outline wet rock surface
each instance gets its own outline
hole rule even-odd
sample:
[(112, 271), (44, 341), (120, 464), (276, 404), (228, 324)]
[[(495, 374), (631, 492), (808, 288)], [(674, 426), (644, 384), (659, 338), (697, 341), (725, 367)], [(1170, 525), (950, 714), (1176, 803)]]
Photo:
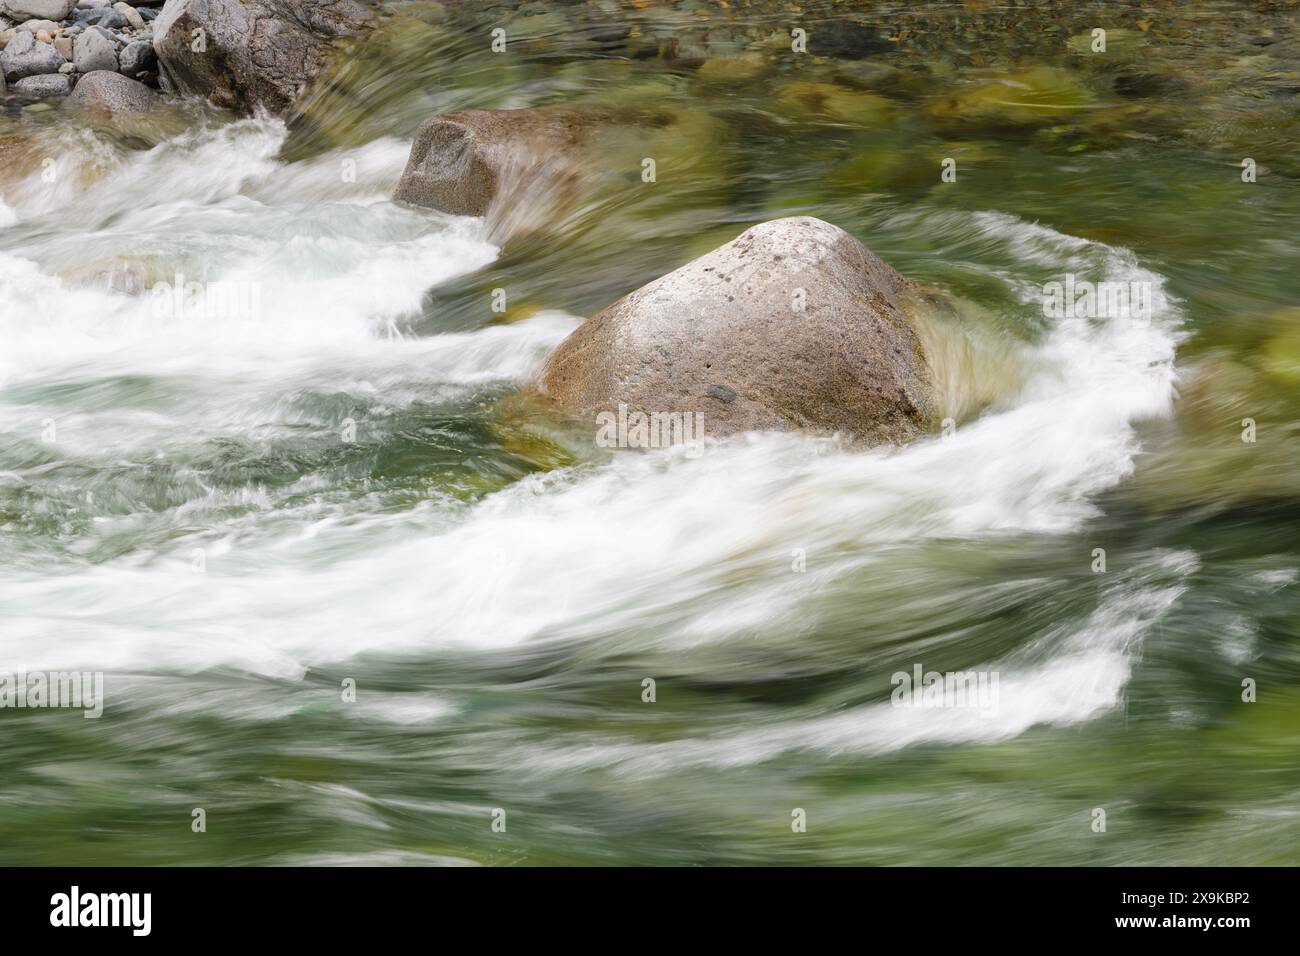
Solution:
[(539, 377), (539, 388), (571, 416), (590, 421), (602, 413), (618, 414), (621, 407), (647, 415), (701, 414), (709, 438), (751, 430), (800, 428), (824, 432), (845, 432), (874, 443), (905, 443), (933, 425), (934, 387), (920, 339), (905, 308), (913, 285), (842, 229), (813, 217), (793, 217), (756, 225), (728, 243), (631, 293), (583, 324), (550, 356)]

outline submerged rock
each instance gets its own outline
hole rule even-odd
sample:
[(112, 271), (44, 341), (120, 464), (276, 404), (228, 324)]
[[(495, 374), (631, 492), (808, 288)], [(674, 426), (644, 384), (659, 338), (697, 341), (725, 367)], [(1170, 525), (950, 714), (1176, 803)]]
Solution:
[(783, 116), (803, 122), (817, 122), (826, 121), (857, 126), (879, 126), (890, 122), (895, 113), (894, 105), (886, 98), (870, 92), (847, 89), (835, 84), (797, 80), (783, 85), (778, 91), (775, 107)]
[[(326, 40), (356, 33), (373, 14), (361, 0), (168, 0), (154, 25), (153, 45), (163, 69), (179, 92), (205, 95), (216, 105), (248, 112), (260, 106), (277, 113), (287, 110), (324, 64)], [(196, 49), (196, 31), (201, 31), (201, 49)]]
[(0, 194), (13, 187), (39, 168), (43, 160), (46, 156), (38, 141), (29, 135), (17, 133), (0, 133)]
[(932, 373), (910, 309), (920, 290), (840, 228), (812, 217), (794, 217), (756, 225), (732, 241), (629, 294), (583, 324), (550, 355), (540, 374), (537, 387), (570, 415), (595, 423), (597, 415), (697, 416), (708, 438), (751, 430), (809, 429), (821, 432), (845, 432), (874, 443), (905, 443), (935, 425), (937, 395)]
[(814, 25), (810, 33), (809, 44), (811, 51), (818, 55), (856, 59), (880, 53), (892, 52), (896, 45), (881, 35), (879, 29), (870, 25), (839, 19), (830, 19)]
[[(520, 208), (531, 207), (534, 214), (541, 208), (553, 209), (574, 192), (581, 177), (580, 148), (593, 129), (594, 115), (572, 110), (538, 108), (510, 110), (470, 110), (438, 115), (422, 124), (415, 135), (410, 155), (395, 194), (395, 199), (459, 215), (488, 216), (499, 197), (512, 196)], [(528, 192), (526, 201), (518, 193)]]
[(772, 70), (772, 66), (766, 58), (758, 53), (748, 53), (743, 55), (719, 57), (706, 61), (700, 68), (697, 74), (698, 79), (701, 84), (708, 87), (743, 87), (758, 82)]
[(927, 112), (944, 125), (964, 124), (988, 127), (1028, 127), (1058, 123), (1095, 107), (1095, 100), (1091, 92), (1066, 70), (1046, 66), (1037, 66), (992, 78), (941, 97), (930, 104)]

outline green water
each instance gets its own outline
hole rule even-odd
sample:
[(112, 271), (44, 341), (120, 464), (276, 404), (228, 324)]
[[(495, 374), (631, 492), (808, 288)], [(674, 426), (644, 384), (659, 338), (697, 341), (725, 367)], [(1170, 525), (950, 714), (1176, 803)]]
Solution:
[[(289, 127), (190, 107), (141, 129), (84, 127), (62, 112), (11, 109), (0, 125), (7, 156), (0, 257), (0, 670), (102, 670), (105, 712), (0, 709), (0, 862), (11, 864), (1294, 864), (1300, 844), (1300, 270), (1300, 23), (1295, 3), (1035, 4), (1018, 11), (987, 4), (749, 4), (409, 4), (339, 59)], [(787, 435), (732, 440), (702, 454), (606, 452), (527, 401), (527, 380), (576, 321), (759, 221), (811, 214), (846, 228), (901, 272), (957, 296), (966, 333), (990, 359), (966, 370), (987, 402), (958, 418), (956, 434), (894, 453)], [(416, 125), (439, 110), (562, 104), (609, 110), (643, 124), (644, 135), (589, 158), (598, 185), (570, 219), (500, 243), (479, 225), (388, 202)], [(157, 323), (143, 298), (108, 291), (99, 273), (120, 266), (157, 281), (186, 275), (261, 282), (261, 323)], [(1150, 322), (1051, 322), (1038, 304), (1042, 286), (1066, 275), (1153, 285), (1158, 305)], [(892, 674), (991, 668), (1001, 676), (997, 713), (891, 708)], [(809, 52), (791, 53), (789, 31), (807, 28)], [(641, 182), (639, 157), (656, 158), (657, 182)], [(39, 159), (54, 155), (60, 176), (45, 184)], [(504, 317), (489, 308), (494, 288), (510, 293)], [(1090, 52), (1092, 28), (1107, 29), (1107, 52)], [(507, 29), (507, 53), (490, 51), (493, 27)]]

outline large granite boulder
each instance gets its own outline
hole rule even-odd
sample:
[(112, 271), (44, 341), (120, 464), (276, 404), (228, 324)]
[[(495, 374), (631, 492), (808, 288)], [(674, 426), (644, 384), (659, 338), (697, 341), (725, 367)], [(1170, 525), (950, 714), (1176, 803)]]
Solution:
[(167, 0), (153, 27), (153, 45), (165, 76), (181, 92), (204, 95), (217, 105), (246, 112), (261, 106), (274, 113), (287, 111), (321, 68), (331, 39), (356, 34), (374, 14), (370, 5), (359, 0)]
[(937, 424), (937, 391), (913, 315), (924, 293), (839, 227), (808, 216), (775, 220), (751, 228), (732, 241), (629, 294), (580, 326), (548, 358), (536, 383), (564, 412), (593, 425), (634, 416), (686, 416), (702, 425), (705, 438), (753, 430), (805, 429), (821, 433), (842, 432), (873, 443), (903, 444)]

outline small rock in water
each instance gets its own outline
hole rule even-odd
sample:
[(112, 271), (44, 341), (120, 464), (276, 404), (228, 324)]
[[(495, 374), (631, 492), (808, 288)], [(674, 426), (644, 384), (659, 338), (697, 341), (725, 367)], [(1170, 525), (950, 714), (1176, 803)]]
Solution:
[(0, 70), (7, 81), (13, 82), (25, 77), (56, 72), (64, 60), (52, 44), (38, 42), (32, 32), (20, 31), (8, 42), (0, 56)]
[(68, 76), (56, 73), (25, 77), (14, 84), (13, 91), (26, 96), (37, 98), (43, 98), (67, 96), (71, 91), (71, 82)]
[(552, 199), (576, 176), (578, 146), (587, 134), (591, 118), (577, 111), (552, 108), (505, 110), (467, 110), (434, 116), (417, 130), (406, 167), (393, 198), (459, 215), (485, 216), (499, 196), (515, 188)]
[(811, 29), (808, 42), (810, 52), (816, 55), (858, 59), (874, 54), (894, 51), (895, 45), (881, 35), (877, 28), (846, 20), (826, 20)]
[(119, 68), (115, 44), (102, 33), (95, 30), (89, 30), (74, 39), (74, 61), (78, 71), (87, 74), (97, 71), (115, 71)]
[(743, 86), (757, 82), (771, 70), (771, 66), (761, 54), (751, 53), (745, 55), (715, 58), (707, 61), (700, 67), (697, 76), (701, 83), (707, 86), (725, 87), (732, 86)]
[(73, 59), (73, 40), (69, 37), (59, 37), (53, 42), (56, 49), (65, 60), (71, 62)]
[(1126, 73), (1116, 77), (1113, 86), (1115, 93), (1122, 96), (1135, 98), (1161, 96), (1178, 91), (1183, 85), (1179, 77), (1148, 73)]
[(81, 78), (68, 102), (84, 108), (113, 113), (131, 113), (146, 112), (158, 105), (159, 97), (157, 93), (135, 80), (110, 71), (95, 71)]

